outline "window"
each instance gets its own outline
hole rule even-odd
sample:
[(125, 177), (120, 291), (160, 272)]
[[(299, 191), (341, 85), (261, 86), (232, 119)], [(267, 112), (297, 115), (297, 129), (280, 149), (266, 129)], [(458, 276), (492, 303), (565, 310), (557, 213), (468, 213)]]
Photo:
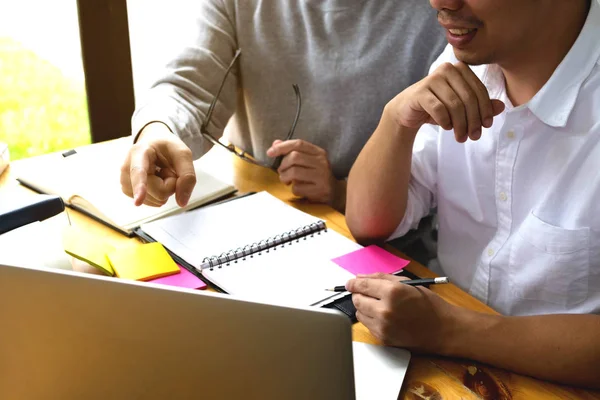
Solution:
[(0, 141), (7, 143), (12, 160), (91, 143), (84, 78), (80, 47), (76, 1), (19, 0), (15, 1), (0, 1)]

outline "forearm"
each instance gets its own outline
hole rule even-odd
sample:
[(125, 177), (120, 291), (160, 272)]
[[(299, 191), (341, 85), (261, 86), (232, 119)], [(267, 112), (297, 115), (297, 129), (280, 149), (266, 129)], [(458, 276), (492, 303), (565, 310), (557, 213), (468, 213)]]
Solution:
[(545, 380), (550, 380), (568, 384), (600, 388), (600, 316), (592, 315), (553, 315), (522, 317), (511, 317), (495, 316), (462, 310), (459, 314), (452, 333), (448, 337), (447, 346), (441, 351), (449, 356), (468, 358)]
[(411, 167), (412, 149), (416, 130), (400, 127), (390, 116), (386, 106), (378, 127), (359, 155), (349, 174), (346, 209), (346, 214), (348, 225), (355, 238), (359, 241), (367, 241), (387, 238), (401, 222), (405, 212), (407, 201)]

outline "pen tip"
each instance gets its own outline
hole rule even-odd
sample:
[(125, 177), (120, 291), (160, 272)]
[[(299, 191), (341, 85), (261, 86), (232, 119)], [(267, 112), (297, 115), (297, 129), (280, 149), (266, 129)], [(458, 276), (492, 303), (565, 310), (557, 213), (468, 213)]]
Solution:
[(336, 291), (334, 289), (330, 288), (329, 288), (324, 289), (327, 291), (333, 291), (331, 292)]

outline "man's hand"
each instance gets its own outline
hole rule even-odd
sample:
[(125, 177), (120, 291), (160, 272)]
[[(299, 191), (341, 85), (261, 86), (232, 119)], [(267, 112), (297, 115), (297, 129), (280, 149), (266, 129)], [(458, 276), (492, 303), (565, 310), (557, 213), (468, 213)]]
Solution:
[(293, 193), (314, 202), (329, 204), (342, 212), (345, 206), (345, 181), (338, 181), (333, 175), (326, 151), (315, 145), (299, 139), (285, 141), (275, 140), (267, 152), (268, 157), (284, 156), (278, 171), (281, 182), (287, 185), (291, 184)]
[(397, 124), (410, 130), (415, 133), (423, 124), (428, 123), (438, 125), (447, 130), (453, 130), (457, 141), (463, 143), (469, 138), (477, 141), (481, 135), (482, 127), (488, 128), (492, 126), (493, 118), (504, 110), (505, 104), (498, 100), (490, 100), (487, 89), (479, 79), (465, 63), (460, 62), (454, 65), (447, 63), (443, 64), (427, 77), (408, 88), (391, 100), (386, 107), (392, 118)]
[(196, 181), (191, 150), (162, 123), (151, 123), (142, 130), (137, 143), (132, 146), (121, 168), (121, 180), (122, 191), (127, 195), (134, 198), (135, 206), (143, 204), (159, 207), (165, 204), (169, 197), (175, 193), (177, 202), (182, 207), (187, 205)]
[(357, 311), (357, 319), (367, 327), (373, 335), (387, 345), (402, 347), (432, 353), (445, 353), (445, 339), (451, 339), (450, 330), (453, 326), (452, 321), (453, 315), (460, 309), (448, 303), (436, 294), (423, 287), (414, 287), (400, 283), (401, 278), (392, 275), (382, 274), (365, 275), (349, 281), (346, 286), (347, 290), (353, 293), (352, 298)]

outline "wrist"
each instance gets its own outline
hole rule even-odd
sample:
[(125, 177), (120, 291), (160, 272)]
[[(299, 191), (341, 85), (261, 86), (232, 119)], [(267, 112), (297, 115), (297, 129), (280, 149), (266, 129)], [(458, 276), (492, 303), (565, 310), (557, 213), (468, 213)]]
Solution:
[(385, 106), (380, 123), (380, 127), (391, 134), (400, 144), (408, 146), (412, 149), (412, 146), (419, 128), (413, 128), (403, 125), (397, 117), (395, 110), (394, 102), (392, 101)]
[(455, 309), (449, 313), (443, 322), (446, 328), (440, 344), (439, 354), (450, 357), (458, 357), (472, 359), (478, 359), (477, 355), (481, 353), (483, 348), (487, 347), (487, 338), (489, 338), (489, 332), (495, 330), (503, 317), (498, 315), (493, 315), (477, 312), (460, 307), (454, 306)]
[(134, 140), (134, 143), (138, 143), (159, 138), (172, 138), (173, 134), (169, 127), (165, 123), (158, 121), (153, 121), (144, 126), (140, 131)]

